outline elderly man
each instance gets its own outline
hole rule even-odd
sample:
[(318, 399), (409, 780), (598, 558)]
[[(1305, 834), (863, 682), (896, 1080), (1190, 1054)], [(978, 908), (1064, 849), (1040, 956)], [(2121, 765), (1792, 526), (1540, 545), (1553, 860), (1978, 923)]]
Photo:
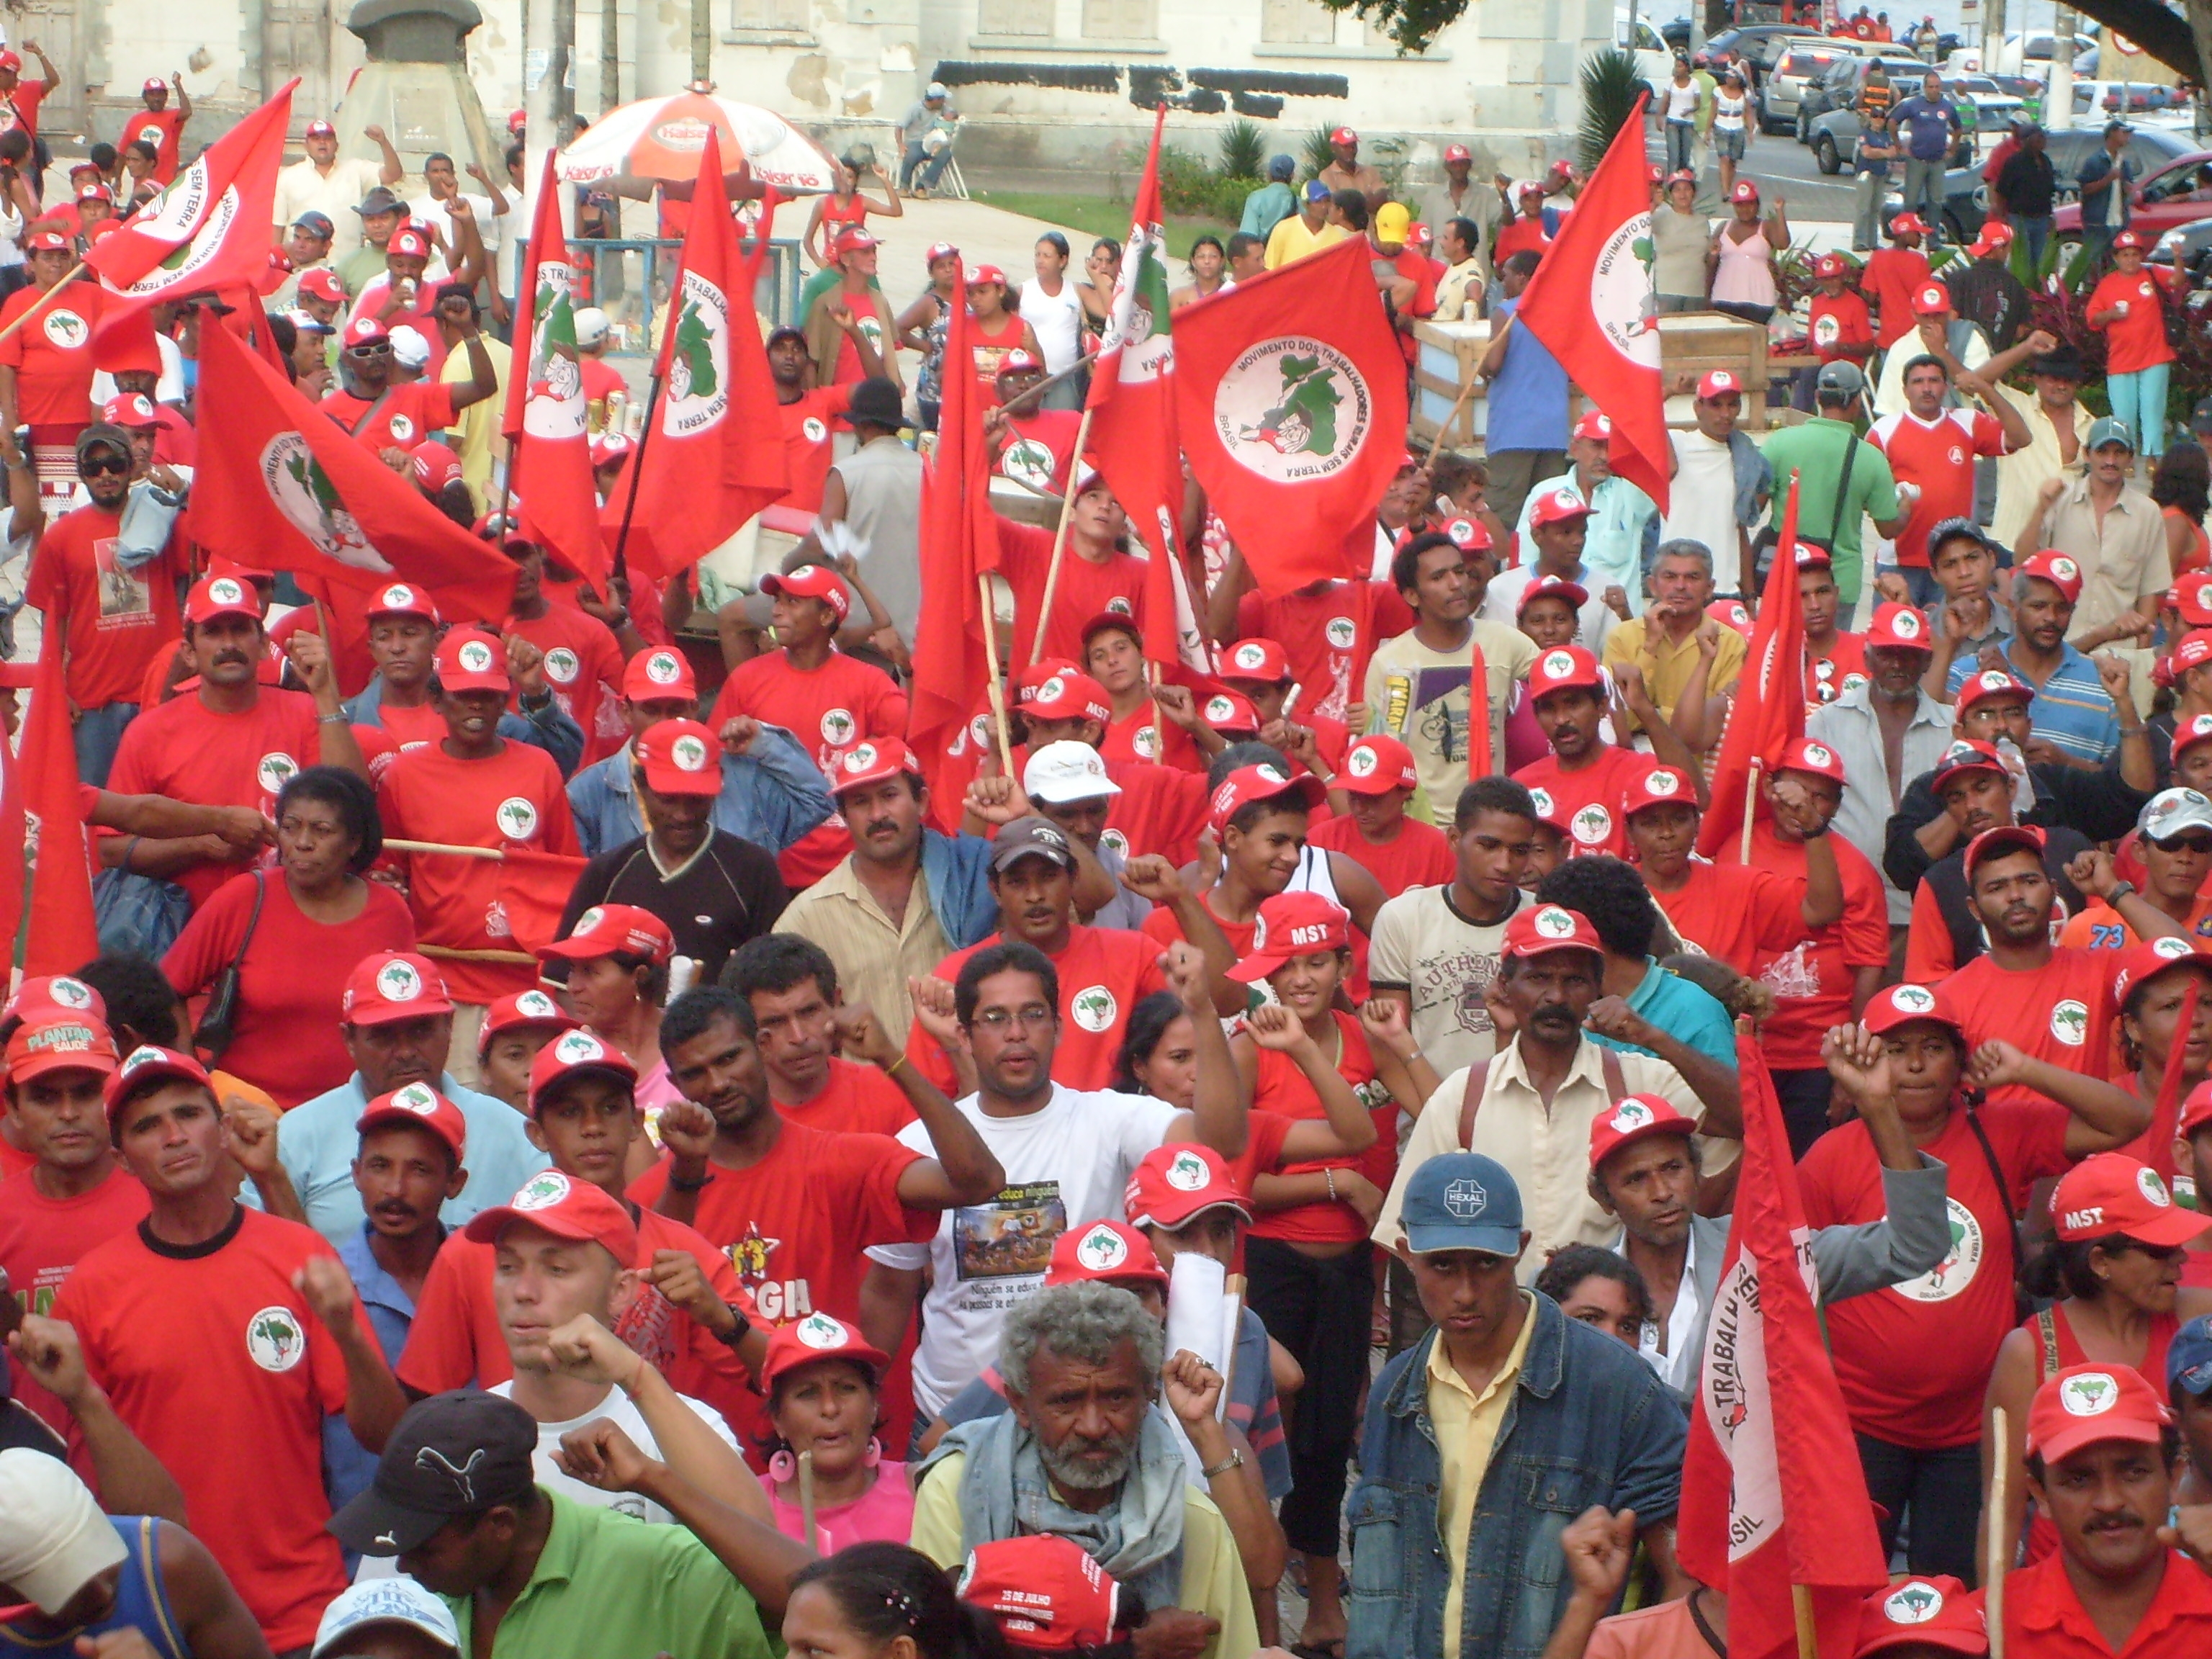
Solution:
[(2068, 557), (2079, 572), (2069, 639), (2082, 652), (2112, 641), (2148, 641), (2154, 629), (2157, 607), (2172, 580), (2163, 517), (2158, 506), (2133, 480), (2136, 438), (2127, 423), (2106, 416), (2093, 422), (2084, 443), (2089, 459), (2085, 477), (2060, 475), (2045, 481), (2014, 550), (2022, 560), (2043, 549)]
[[(1372, 1232), (1378, 1243), (1404, 1252), (1401, 1208), (1422, 1165), (1458, 1150), (1479, 1151), (1513, 1174), (1532, 1195), (1531, 1224), (1538, 1248), (1523, 1261), (1523, 1278), (1531, 1282), (1553, 1249), (1570, 1243), (1603, 1243), (1617, 1231), (1610, 1217), (1575, 1176), (1584, 1165), (1588, 1125), (1601, 1109), (1633, 1092), (1662, 1095), (1707, 1136), (1733, 1139), (1741, 1132), (1738, 1087), (1734, 1069), (1680, 1042), (1635, 1012), (1619, 996), (1601, 996), (1606, 963), (1599, 936), (1587, 919), (1556, 903), (1524, 907), (1506, 924), (1492, 999), (1510, 1012), (1516, 1036), (1492, 1058), (1447, 1076), (1419, 1117)], [(1644, 1052), (1614, 1051), (1590, 1040), (1595, 1030)]]
[[(948, 1570), (963, 1562), (975, 1546), (1029, 1533), (1054, 1533), (1076, 1541), (1115, 1580), (1139, 1591), (1151, 1612), (1146, 1626), (1202, 1659), (1237, 1659), (1259, 1645), (1251, 1600), (1233, 1539), (1217, 1505), (1188, 1481), (1188, 1468), (1166, 1414), (1155, 1408), (1162, 1392), (1164, 1330), (1133, 1294), (1112, 1285), (1087, 1281), (1040, 1289), (1006, 1316), (997, 1364), (1012, 1410), (951, 1429), (920, 1468), (912, 1544)], [(1219, 1390), (1218, 1373), (1178, 1364), (1164, 1385), (1171, 1404), (1198, 1386)]]
[[(1670, 1596), (1687, 1591), (1674, 1561), (1674, 1528), (1686, 1431), (1684, 1415), (1656, 1376), (1620, 1342), (1565, 1316), (1553, 1299), (1521, 1284), (1546, 1253), (1524, 1223), (1520, 1185), (1507, 1167), (1488, 1157), (1455, 1151), (1420, 1165), (1406, 1193), (1402, 1221), (1417, 1293), (1435, 1328), (1385, 1367), (1368, 1398), (1358, 1486), (1349, 1504), (1354, 1559), (1346, 1659), (1403, 1659), (1408, 1655), (1537, 1655), (1567, 1609), (1575, 1581), (1560, 1569), (1559, 1523), (1598, 1506), (1626, 1552), (1640, 1537)], [(1534, 1524), (1525, 1494), (1540, 1494), (1547, 1522)]]
[[(1650, 601), (1645, 614), (1612, 630), (1604, 642), (1601, 659), (1609, 668), (1640, 667), (1652, 704), (1694, 751), (1717, 743), (1727, 697), (1741, 674), (1747, 652), (1743, 636), (1714, 621), (1705, 614), (1717, 590), (1712, 550), (1701, 543), (1680, 538), (1660, 545), (1650, 574)], [(1704, 698), (1677, 716), (1702, 677)]]

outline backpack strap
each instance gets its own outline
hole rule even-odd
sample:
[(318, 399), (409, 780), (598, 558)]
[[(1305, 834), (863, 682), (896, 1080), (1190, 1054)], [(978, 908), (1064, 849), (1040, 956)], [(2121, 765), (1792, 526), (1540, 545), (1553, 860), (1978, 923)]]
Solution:
[(1625, 1079), (1625, 1073), (1620, 1053), (1608, 1046), (1599, 1045), (1604, 1086), (1610, 1103), (1618, 1105), (1629, 1093)]
[(1477, 1115), (1486, 1088), (1491, 1060), (1486, 1059), (1471, 1065), (1462, 1104), (1457, 1127), (1457, 1146), (1462, 1150), (1471, 1150), (1472, 1137)]
[(2056, 1329), (2055, 1309), (2045, 1309), (2038, 1311), (2033, 1318), (2040, 1347), (2042, 1364), (2041, 1380), (2047, 1381), (2056, 1376), (2062, 1368)]

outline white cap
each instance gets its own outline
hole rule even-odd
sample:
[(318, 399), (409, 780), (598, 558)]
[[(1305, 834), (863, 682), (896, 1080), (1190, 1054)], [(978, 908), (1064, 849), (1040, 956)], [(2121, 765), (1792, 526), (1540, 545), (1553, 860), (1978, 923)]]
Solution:
[(1098, 751), (1088, 744), (1071, 738), (1048, 743), (1030, 754), (1023, 775), (1023, 791), (1031, 800), (1059, 805), (1119, 795), (1121, 788), (1110, 779)]
[(449, 1650), (459, 1651), (459, 1632), (454, 1616), (442, 1600), (409, 1577), (394, 1577), (364, 1581), (350, 1585), (330, 1602), (324, 1612), (311, 1651), (311, 1659), (319, 1659), (354, 1630), (370, 1624), (395, 1623), (415, 1628)]
[(390, 329), (390, 337), (394, 358), (401, 366), (411, 368), (424, 368), (428, 365), (431, 355), (429, 344), (419, 331), (408, 325), (399, 325)]
[(581, 349), (600, 343), (607, 338), (610, 331), (610, 319), (604, 309), (595, 307), (586, 307), (576, 309), (573, 314), (573, 325), (576, 344)]
[(945, 85), (942, 82), (933, 81), (927, 85), (925, 95), (926, 99), (942, 99), (948, 95)]
[(58, 1615), (94, 1576), (127, 1559), (123, 1540), (82, 1480), (64, 1462), (33, 1449), (16, 1448), (0, 1452), (0, 1580), (31, 1601), (47, 1617)]
[(2177, 786), (2157, 793), (2145, 805), (2139, 815), (2138, 830), (2144, 837), (2163, 842), (2190, 830), (2212, 830), (2212, 799), (2192, 788)]

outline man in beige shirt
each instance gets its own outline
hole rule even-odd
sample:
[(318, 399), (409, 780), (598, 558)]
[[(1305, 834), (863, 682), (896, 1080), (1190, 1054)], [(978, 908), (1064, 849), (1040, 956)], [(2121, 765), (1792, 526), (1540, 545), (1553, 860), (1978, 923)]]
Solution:
[[(2018, 410), (2032, 436), (2028, 446), (1996, 459), (1997, 496), (1990, 532), (1997, 544), (2016, 549), (2030, 520), (2036, 514), (2042, 488), (2053, 478), (2079, 476), (2087, 462), (2084, 442), (2094, 416), (2077, 398), (2085, 374), (2078, 354), (2068, 346), (2036, 354), (2037, 343), (2050, 337), (2039, 331), (2021, 345), (1993, 360), (1983, 371), (2000, 398)], [(2027, 359), (2033, 394), (2024, 393), (2003, 384), (2002, 378), (2019, 362)]]
[(2081, 567), (2082, 589), (2067, 637), (2078, 650), (2148, 638), (2172, 577), (2161, 510), (2132, 480), (2136, 441), (2127, 424), (2107, 416), (2094, 422), (2083, 443), (2089, 459), (2086, 477), (2056, 477), (2044, 483), (2034, 514), (2014, 547), (2016, 566), (2043, 550), (2067, 555)]
[[(1518, 1269), (1523, 1283), (1532, 1283), (1553, 1250), (1571, 1243), (1607, 1244), (1619, 1225), (1592, 1195), (1588, 1184), (1589, 1127), (1597, 1115), (1632, 1093), (1656, 1094), (1697, 1121), (1708, 1170), (1732, 1160), (1741, 1129), (1735, 1072), (1643, 1020), (1621, 998), (1600, 996), (1604, 963), (1596, 931), (1583, 915), (1553, 904), (1539, 904), (1521, 909), (1506, 927), (1500, 969), (1489, 995), (1498, 1026), (1516, 1033), (1492, 1060), (1448, 1076), (1419, 1114), (1373, 1230), (1376, 1241), (1403, 1254), (1400, 1213), (1408, 1182), (1424, 1162), (1453, 1151), (1474, 1151), (1494, 1159), (1511, 1174), (1521, 1193), (1531, 1243)], [(1585, 1027), (1650, 1051), (1650, 1054), (1611, 1051), (1587, 1039)]]
[[(1723, 628), (1705, 613), (1715, 592), (1713, 555), (1702, 543), (1680, 538), (1660, 545), (1648, 580), (1650, 598), (1644, 614), (1613, 629), (1605, 638), (1601, 659), (1609, 669), (1629, 664), (1640, 666), (1651, 702), (1695, 751), (1707, 750), (1718, 742), (1727, 695), (1741, 676), (1748, 652), (1744, 638), (1732, 628)], [(1678, 720), (1675, 714), (1701, 664), (1705, 665), (1703, 720), (1694, 722)]]
[(1329, 134), (1334, 160), (1316, 175), (1333, 192), (1352, 189), (1363, 194), (1370, 214), (1389, 198), (1388, 189), (1379, 170), (1358, 161), (1359, 138), (1355, 130), (1340, 125)]

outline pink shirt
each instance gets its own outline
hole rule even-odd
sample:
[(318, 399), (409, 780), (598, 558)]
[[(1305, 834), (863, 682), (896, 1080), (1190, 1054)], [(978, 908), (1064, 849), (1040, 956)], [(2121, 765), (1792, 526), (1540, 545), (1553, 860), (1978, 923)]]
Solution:
[[(875, 1483), (860, 1498), (842, 1505), (817, 1507), (816, 1514), (817, 1548), (824, 1556), (847, 1546), (865, 1541), (908, 1542), (911, 1535), (915, 1495), (906, 1464), (886, 1461), (877, 1465)], [(761, 1480), (769, 1497), (777, 1530), (804, 1543), (799, 1506), (778, 1496), (779, 1483), (770, 1477)]]

